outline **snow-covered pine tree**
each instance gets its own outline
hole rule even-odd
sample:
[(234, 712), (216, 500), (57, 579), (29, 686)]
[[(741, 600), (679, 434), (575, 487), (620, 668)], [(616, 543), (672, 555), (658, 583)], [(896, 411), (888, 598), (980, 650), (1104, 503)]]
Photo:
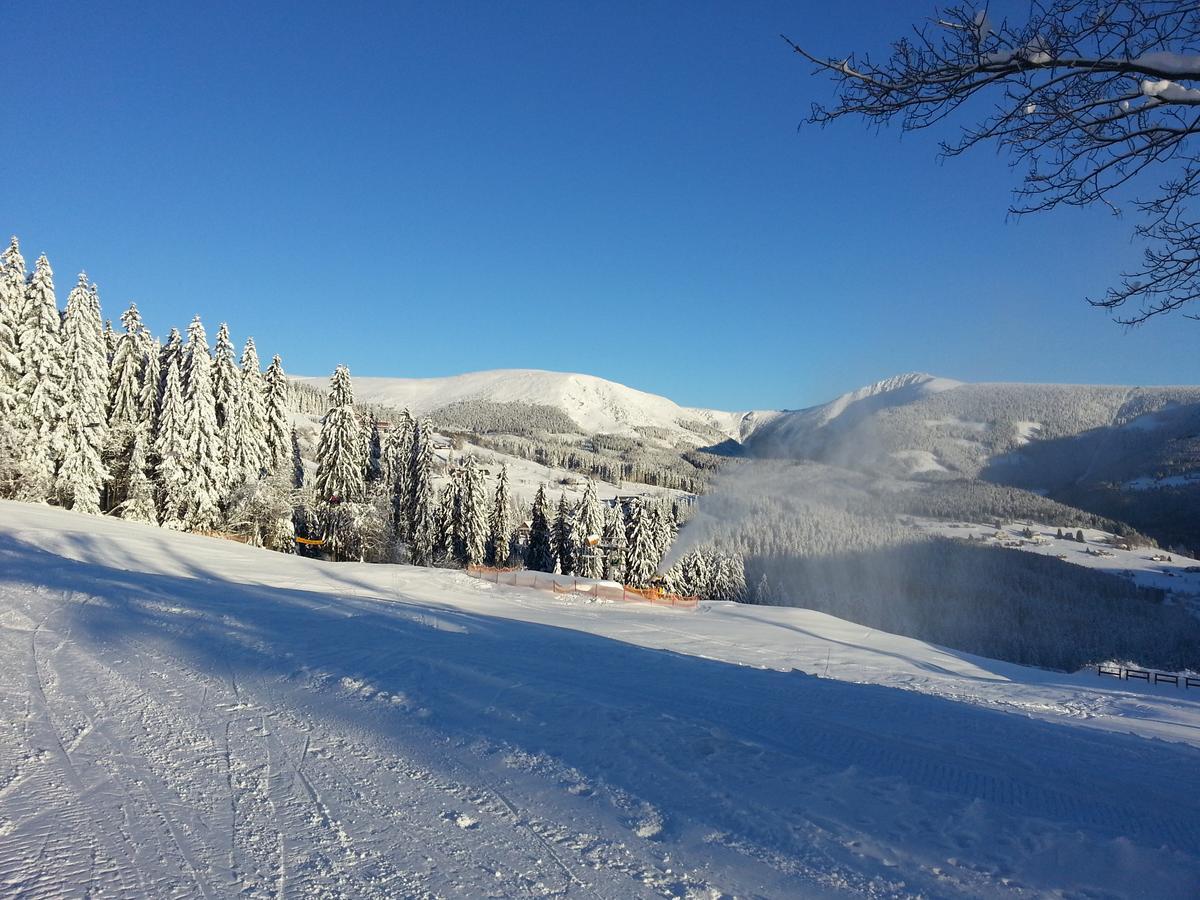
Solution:
[(223, 463), (223, 448), (220, 431), (217, 424), (212, 384), (213, 365), (205, 331), (198, 315), (188, 327), (188, 339), (184, 355), (184, 408), (183, 430), (186, 485), (185, 520), (188, 530), (209, 531), (216, 529), (221, 517), (220, 502), (224, 492), (226, 478)]
[(128, 467), (126, 497), (117, 509), (121, 517), (127, 520), (154, 523), (158, 520), (154, 496), (154, 486), (147, 474), (147, 432), (139, 427), (134, 432)]
[(225, 431), (225, 456), (230, 487), (257, 480), (265, 469), (267, 451), (266, 442), (267, 426), (263, 379), (253, 337), (246, 341), (241, 360), (241, 366), (236, 382), (232, 385)]
[(655, 567), (665, 557), (675, 539), (676, 533), (676, 525), (670, 508), (665, 501), (659, 500), (653, 504), (653, 519), (656, 554)]
[(379, 481), (382, 476), (382, 453), (383, 439), (378, 420), (372, 417), (365, 429), (368, 435), (367, 446), (367, 462), (366, 479), (369, 484)]
[(292, 431), (288, 411), (288, 385), (279, 354), (275, 355), (264, 377), (265, 389), (266, 423), (265, 443), (266, 447), (265, 465), (269, 472), (281, 472), (290, 460), (292, 447), (291, 436)]
[(147, 459), (153, 464), (153, 440), (157, 433), (161, 381), (160, 362), (162, 347), (158, 340), (150, 337), (147, 332), (144, 350), (142, 381), (138, 399), (138, 427), (146, 433)]
[(361, 423), (353, 404), (353, 391), (349, 370), (343, 365), (338, 365), (331, 379), (330, 397), (331, 407), (324, 417), (317, 450), (317, 473), (315, 487), (326, 544), (335, 556), (351, 553), (357, 541), (350, 530), (354, 516), (344, 506), (360, 503), (365, 497), (365, 462)]
[(63, 446), (62, 415), (64, 410), (63, 395), (63, 354), (61, 336), (61, 318), (57, 307), (51, 267), (44, 253), (38, 259), (25, 293), (23, 317), (18, 341), (22, 375), (18, 387), (18, 401), (25, 430), (25, 451), (22, 463), (22, 483), (17, 497), (24, 500), (44, 501), (50, 498), (54, 487), (54, 477)]
[(105, 319), (103, 325), (103, 345), (105, 349), (106, 364), (110, 363), (116, 349), (118, 337), (113, 327), (112, 319)]
[(473, 456), (468, 456), (464, 466), (461, 479), (460, 504), (460, 518), (461, 540), (463, 548), (463, 561), (465, 565), (480, 565), (485, 562), (489, 533), (487, 501), (483, 483), (483, 477)]
[(532, 508), (530, 530), (526, 552), (526, 568), (544, 572), (554, 572), (557, 562), (553, 548), (551, 523), (549, 517), (549, 507), (544, 484), (540, 484)]
[(105, 444), (108, 373), (108, 362), (97, 298), (84, 273), (80, 273), (76, 287), (69, 293), (62, 329), (64, 364), (63, 397), (64, 402), (62, 463), (57, 474), (55, 491), (61, 502), (78, 511), (96, 514), (100, 512), (100, 494), (109, 474), (102, 459)]
[(498, 475), (496, 489), (493, 499), (490, 522), (490, 530), (487, 551), (487, 562), (491, 565), (499, 567), (507, 566), (509, 560), (512, 529), (510, 523), (508, 477), (507, 466), (502, 464)]
[(462, 565), (466, 565), (465, 525), (464, 508), (464, 470), (460, 468), (451, 471), (451, 483), (454, 487), (452, 515), (452, 540), (453, 556), (455, 560)]
[(188, 498), (187, 487), (188, 469), (186, 459), (187, 453), (184, 428), (185, 413), (180, 374), (180, 357), (171, 355), (168, 362), (154, 448), (157, 459), (156, 473), (160, 502), (160, 521), (164, 527), (180, 530), (186, 528), (185, 509)]
[(331, 407), (323, 419), (317, 454), (316, 491), (321, 502), (334, 505), (344, 502), (357, 502), (362, 499), (364, 491), (365, 462), (361, 434), (361, 423), (353, 405), (353, 390), (348, 368), (339, 364), (331, 380), (330, 397)]
[(410, 456), (408, 486), (408, 496), (405, 509), (410, 558), (413, 565), (432, 566), (437, 535), (435, 516), (435, 499), (433, 483), (434, 452), (432, 422), (426, 417), (414, 429)]
[(775, 601), (775, 596), (765, 571), (760, 576), (755, 588), (750, 602), (761, 605), (773, 605)]
[(454, 559), (455, 549), (455, 518), (459, 492), (453, 479), (442, 488), (434, 519), (434, 536), (432, 555), (434, 565), (444, 566)]
[(118, 339), (112, 358), (108, 388), (107, 422), (110, 429), (132, 428), (139, 422), (142, 379), (147, 347), (147, 336), (136, 305), (132, 303), (121, 317), (123, 332)]
[(285, 471), (262, 478), (242, 483), (233, 487), (230, 494), (227, 518), (228, 527), (235, 533), (245, 536), (251, 544), (284, 553), (296, 553), (294, 520), (295, 493), (291, 485), (291, 476)]
[(627, 553), (625, 583), (637, 587), (645, 587), (655, 573), (659, 560), (657, 537), (653, 512), (643, 497), (635, 497), (630, 504), (627, 531), (628, 548)]
[(12, 428), (13, 448), (17, 447), (15, 435), (15, 419), (18, 407), (18, 385), (21, 374), (18, 337), (23, 312), (26, 277), (24, 260), (20, 252), (16, 236), (0, 257), (0, 428)]
[(609, 511), (606, 519), (603, 540), (605, 551), (602, 577), (607, 580), (623, 581), (625, 575), (627, 542), (626, 533), (626, 525), (622, 505), (617, 501)]
[(743, 602), (746, 598), (747, 588), (743, 558), (739, 555), (729, 554), (721, 554), (717, 560), (712, 599), (730, 602)]
[(406, 517), (404, 513), (405, 502), (408, 495), (408, 482), (413, 422), (405, 410), (383, 437), (380, 455), (380, 481), (390, 498), (389, 518), (397, 538), (402, 541), (407, 541)]
[(574, 514), (565, 494), (561, 492), (552, 526), (552, 545), (554, 554), (558, 564), (558, 571), (565, 575), (575, 574), (575, 547), (576, 543)]
[(604, 528), (604, 521), (600, 505), (598, 501), (594, 481), (588, 478), (583, 495), (576, 510), (574, 532), (576, 540), (574, 550), (576, 573), (582, 577), (589, 578), (600, 578), (603, 573), (602, 552), (599, 548)]
[(351, 377), (348, 368), (343, 365), (338, 365), (331, 379), (329, 395), (329, 404), (331, 408), (342, 406), (354, 406), (354, 395)]
[(106, 408), (107, 432), (104, 460), (110, 476), (106, 489), (104, 508), (111, 509), (121, 504), (126, 496), (131, 469), (132, 446), (135, 432), (139, 425), (141, 414), (140, 405), (147, 346), (149, 341), (135, 304), (131, 304), (129, 308), (121, 317), (123, 332), (117, 339), (109, 364)]
[(212, 369), (212, 386), (216, 418), (218, 427), (225, 428), (240, 379), (235, 363), (235, 349), (230, 337), (227, 323), (221, 322), (215, 340)]
[(178, 360), (181, 388), (185, 380), (184, 367), (183, 344), (181, 334), (177, 328), (171, 327), (167, 339), (160, 349), (159, 369), (161, 378), (158, 403), (161, 408), (163, 394), (166, 388), (165, 382), (172, 359)]

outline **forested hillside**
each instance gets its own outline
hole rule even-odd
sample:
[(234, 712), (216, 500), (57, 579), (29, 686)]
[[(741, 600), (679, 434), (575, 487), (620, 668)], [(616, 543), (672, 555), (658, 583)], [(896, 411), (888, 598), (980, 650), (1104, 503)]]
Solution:
[[(590, 480), (578, 501), (541, 487), (529, 508), (510, 496), (506, 467), (486, 471), (475, 455), (441, 456), (438, 449), (522, 423), (523, 431), (543, 438), (511, 437), (505, 451), (592, 476), (699, 490), (700, 470), (661, 441), (653, 451), (628, 438), (591, 435), (586, 448), (554, 437), (553, 430), (571, 422), (552, 408), (465, 400), (439, 413), (440, 429), (429, 416), (416, 420), (406, 411), (356, 403), (350, 371), (339, 365), (326, 392), (287, 380), (278, 354), (263, 373), (253, 338), (246, 340), (239, 360), (227, 324), (220, 324), (213, 348), (200, 317), (160, 341), (147, 330), (134, 304), (121, 317), (120, 334), (104, 323), (97, 287), (82, 273), (60, 312), (50, 262), (42, 255), (30, 274), (14, 236), (0, 266), (0, 497), (60, 505), (82, 513), (102, 513), (182, 531), (216, 534), (279, 551), (376, 562), (409, 562), (421, 566), (519, 565), (643, 586), (653, 579), (681, 521), (682, 508), (661, 498), (635, 494), (602, 505)], [(710, 576), (688, 580), (693, 591), (741, 599), (741, 560), (717, 565)]]

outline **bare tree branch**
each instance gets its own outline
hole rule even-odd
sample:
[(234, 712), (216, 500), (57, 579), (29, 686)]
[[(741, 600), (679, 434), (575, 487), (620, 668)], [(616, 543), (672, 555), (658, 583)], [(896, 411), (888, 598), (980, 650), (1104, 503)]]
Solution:
[[(1032, 0), (1027, 21), (993, 23), (985, 1), (946, 8), (893, 44), (887, 61), (877, 64), (868, 57), (820, 58), (785, 36), (792, 50), (834, 80), (838, 94), (834, 105), (813, 104), (808, 121), (823, 126), (844, 118), (860, 118), (876, 124), (899, 121), (904, 130), (924, 130), (990, 101), (990, 111), (961, 129), (957, 140), (940, 143), (943, 156), (955, 156), (983, 143), (996, 143), (1025, 171), (1010, 212), (1023, 214), (1067, 206), (1102, 205), (1115, 212), (1130, 208), (1144, 216), (1134, 233), (1148, 243), (1140, 269), (1122, 275), (1119, 286), (1092, 305), (1111, 310), (1139, 306), (1137, 313), (1116, 317), (1123, 324), (1137, 324), (1200, 300), (1200, 223), (1188, 216), (1189, 201), (1200, 191), (1200, 162), (1193, 137), (1200, 133), (1200, 2), (1155, 0)], [(1148, 179), (1158, 179), (1147, 198), (1131, 195)]]

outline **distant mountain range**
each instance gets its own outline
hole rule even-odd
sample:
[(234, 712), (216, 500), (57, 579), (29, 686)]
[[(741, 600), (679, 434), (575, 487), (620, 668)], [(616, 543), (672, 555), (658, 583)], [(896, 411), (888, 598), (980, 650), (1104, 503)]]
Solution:
[(1192, 473), (1200, 479), (1196, 454), (1200, 440), (1200, 387), (1139, 387), (998, 383), (969, 384), (917, 373), (892, 378), (844, 395), (822, 406), (782, 413), (759, 425), (745, 442), (752, 455), (806, 459), (903, 477), (977, 477), (1052, 492), (1083, 482), (1110, 482), (1138, 489), (1186, 483)]
[(997, 383), (968, 384), (916, 373), (888, 379), (813, 408), (782, 413), (761, 424), (745, 441), (745, 451), (752, 456), (810, 460), (873, 474), (922, 481), (975, 479), (1022, 488), (1078, 508), (1127, 523), (1161, 541), (1200, 548), (1200, 387), (1140, 387)]
[[(634, 437), (670, 436), (697, 447), (727, 439), (740, 441), (753, 429), (760, 415), (681, 406), (668, 399), (594, 376), (529, 369), (504, 369), (425, 379), (366, 377), (354, 377), (355, 397), (361, 402), (409, 410), (415, 415), (426, 415), (458, 405), (485, 402), (496, 404), (521, 404), (561, 412), (580, 434), (591, 435), (602, 433)], [(299, 378), (301, 382), (324, 388), (328, 378)]]
[[(354, 382), (358, 400), (448, 420), (511, 421), (514, 415), (543, 423), (546, 432), (621, 435), (661, 446), (721, 448), (723, 452), (763, 458), (807, 460), (889, 478), (922, 482), (980, 480), (1022, 488), (1079, 508), (1125, 522), (1162, 540), (1200, 548), (1200, 387), (1148, 387), (962, 382), (923, 373), (902, 374), (845, 394), (825, 404), (799, 410), (733, 412), (681, 406), (668, 399), (593, 376), (535, 370), (494, 370), (441, 378), (419, 379), (357, 377)], [(323, 388), (325, 378), (296, 379)]]

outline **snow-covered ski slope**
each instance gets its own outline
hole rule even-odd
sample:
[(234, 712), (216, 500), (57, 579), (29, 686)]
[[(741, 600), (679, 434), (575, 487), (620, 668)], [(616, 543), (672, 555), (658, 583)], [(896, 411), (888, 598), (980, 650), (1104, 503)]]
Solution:
[[(527, 369), (509, 369), (475, 372), (439, 378), (354, 377), (355, 397), (361, 402), (408, 409), (419, 416), (451, 404), (479, 400), (501, 403), (526, 403), (553, 407), (565, 413), (585, 435), (600, 433), (636, 435), (638, 428), (661, 428), (681, 438), (697, 439), (693, 428), (699, 423), (725, 436), (737, 439), (758, 420), (758, 414), (683, 407), (664, 397), (590, 375)], [(328, 385), (328, 377), (306, 377), (294, 379), (324, 390)]]
[(635, 897), (1022, 896), (1194, 897), (1200, 881), (1200, 701), (1183, 691), (1054, 674), (959, 654), (806, 611), (711, 604), (690, 612), (631, 605), (598, 605), (476, 582), (457, 572), (316, 562), (276, 555), (227, 542), (33, 506), (0, 502), (0, 896), (125, 896)]

